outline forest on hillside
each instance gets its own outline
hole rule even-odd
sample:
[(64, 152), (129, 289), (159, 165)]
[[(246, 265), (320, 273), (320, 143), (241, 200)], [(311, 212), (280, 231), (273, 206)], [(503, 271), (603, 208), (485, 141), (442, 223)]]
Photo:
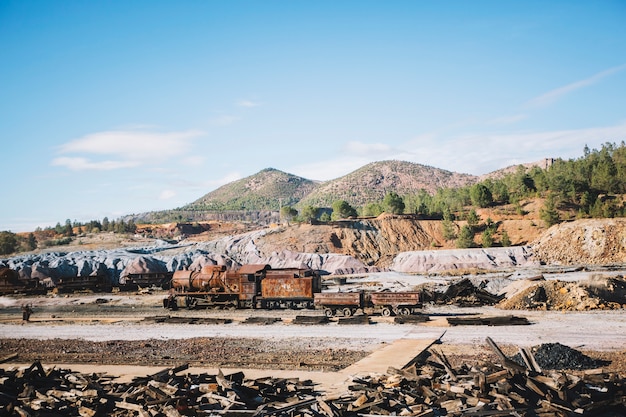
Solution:
[[(546, 169), (535, 167), (529, 169), (520, 164), (515, 172), (508, 173), (499, 178), (486, 179), (470, 186), (454, 188), (442, 188), (431, 194), (422, 189), (405, 195), (399, 195), (391, 190), (381, 201), (371, 201), (361, 207), (353, 207), (344, 200), (337, 200), (329, 207), (282, 205), (279, 217), (292, 221), (311, 222), (315, 221), (322, 222), (358, 216), (376, 216), (384, 212), (395, 214), (412, 214), (428, 219), (438, 219), (448, 222), (459, 220), (475, 221), (477, 208), (513, 205), (517, 214), (524, 215), (520, 202), (525, 199), (540, 198), (545, 201), (540, 217), (548, 226), (573, 218), (606, 218), (626, 216), (626, 205), (623, 198), (626, 193), (626, 145), (623, 141), (619, 144), (607, 142), (599, 149), (584, 148), (582, 156), (576, 159), (557, 159)], [(0, 232), (0, 254), (8, 254), (43, 247), (67, 244), (82, 233), (96, 233), (102, 231), (121, 233), (134, 233), (136, 228), (133, 216), (114, 220), (104, 219), (81, 223), (67, 219), (64, 224), (37, 230), (25, 235), (4, 231)], [(189, 222), (201, 221), (216, 214), (197, 210), (176, 209), (152, 213), (150, 223)], [(254, 221), (275, 219), (275, 216), (255, 215), (253, 210), (246, 210), (239, 218)]]

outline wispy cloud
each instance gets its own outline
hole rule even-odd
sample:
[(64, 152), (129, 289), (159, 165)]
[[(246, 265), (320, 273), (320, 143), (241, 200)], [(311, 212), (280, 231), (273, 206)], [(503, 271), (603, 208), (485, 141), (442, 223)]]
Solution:
[(494, 133), (476, 133), (444, 138), (438, 138), (420, 143), (414, 142), (411, 151), (420, 157), (414, 162), (427, 164), (440, 168), (479, 175), (512, 165), (536, 161), (546, 158), (562, 158), (567, 159), (581, 157), (584, 146), (597, 147), (607, 141), (620, 141), (626, 139), (626, 124), (611, 126), (580, 129), (528, 132), (516, 132), (504, 134)]
[(110, 160), (100, 161), (94, 161), (81, 157), (60, 157), (58, 158), (54, 158), (51, 164), (54, 166), (61, 166), (69, 169), (73, 171), (82, 171), (86, 170), (101, 171), (107, 171), (135, 167), (141, 164), (137, 161), (114, 161)]
[(528, 118), (528, 114), (523, 114), (519, 113), (521, 114), (517, 114), (499, 117), (488, 121), (485, 123), (488, 125), (506, 125), (513, 124), (519, 122)]
[(542, 107), (550, 104), (558, 100), (562, 97), (572, 92), (594, 84), (609, 76), (622, 71), (626, 68), (626, 64), (624, 64), (619, 66), (613, 67), (595, 74), (592, 76), (566, 85), (552, 90), (532, 99), (526, 103), (526, 107)]
[[(74, 171), (93, 170), (111, 170), (134, 167), (151, 162), (160, 162), (170, 158), (188, 153), (191, 148), (192, 140), (202, 135), (202, 132), (193, 130), (178, 132), (155, 132), (128, 130), (119, 130), (94, 133), (61, 145), (58, 149), (59, 154), (76, 154), (76, 156), (62, 156), (52, 159), (52, 166), (63, 166)], [(103, 157), (109, 157), (104, 160), (98, 160)]]
[(251, 100), (244, 99), (242, 100), (237, 101), (237, 106), (247, 108), (251, 108), (260, 106), (261, 104), (260, 102)]
[(177, 195), (176, 191), (168, 189), (164, 190), (162, 190), (159, 196), (159, 199), (162, 200), (169, 200), (173, 198)]
[(236, 116), (228, 115), (221, 115), (211, 118), (209, 121), (210, 124), (214, 126), (229, 126), (240, 120), (240, 118)]
[[(539, 161), (545, 158), (559, 158), (568, 159), (581, 157), (585, 145), (594, 148), (598, 148), (607, 141), (619, 142), (626, 139), (626, 123), (620, 125), (582, 129), (528, 132), (498, 133), (477, 133), (456, 135), (429, 133), (413, 138), (401, 146), (393, 147), (383, 144), (371, 146), (357, 142), (348, 142), (343, 149), (354, 151), (342, 153), (331, 160), (309, 162), (292, 167), (286, 167), (287, 171), (305, 178), (324, 181), (341, 177), (371, 162), (387, 159), (402, 160), (431, 166), (455, 172), (482, 175), (512, 165)], [(376, 154), (376, 149), (382, 153)]]

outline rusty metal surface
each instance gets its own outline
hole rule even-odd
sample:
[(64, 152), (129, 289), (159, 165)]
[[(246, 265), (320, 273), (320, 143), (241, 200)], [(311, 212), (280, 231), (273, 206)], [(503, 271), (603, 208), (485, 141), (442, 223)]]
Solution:
[[(206, 265), (199, 272), (186, 270), (177, 271), (173, 274), (172, 281), (172, 288), (183, 291), (223, 291), (227, 290), (231, 291), (225, 281), (227, 274), (223, 266), (211, 265)], [(238, 277), (234, 284), (235, 290), (234, 292), (238, 292), (239, 281)]]
[(263, 298), (313, 298), (314, 292), (314, 283), (315, 279), (313, 277), (297, 278), (281, 278), (276, 277), (272, 278), (265, 278), (262, 282), (261, 286), (262, 290), (261, 293)]
[(271, 268), (270, 265), (266, 264), (246, 264), (248, 265), (243, 265), (239, 268), (237, 272), (240, 274), (257, 274), (263, 271), (267, 270)]
[(377, 306), (384, 305), (419, 305), (421, 300), (419, 292), (374, 292), (370, 294), (370, 299), (373, 305)]
[(363, 299), (363, 292), (347, 292), (345, 293), (318, 293), (314, 295), (314, 302), (316, 306), (347, 306), (362, 307)]

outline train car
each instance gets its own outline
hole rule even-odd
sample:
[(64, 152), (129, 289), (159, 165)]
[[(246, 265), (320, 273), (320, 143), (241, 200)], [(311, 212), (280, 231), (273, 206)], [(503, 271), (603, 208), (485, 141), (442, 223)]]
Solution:
[(104, 275), (92, 275), (88, 276), (67, 276), (59, 278), (55, 282), (54, 292), (65, 293), (69, 292), (82, 291), (105, 292), (110, 292), (112, 289), (112, 285), (108, 277)]
[(154, 287), (165, 289), (170, 287), (173, 274), (170, 272), (151, 272), (147, 273), (133, 273), (120, 277), (119, 289), (123, 291)]
[(351, 316), (357, 312), (357, 310), (364, 308), (365, 304), (364, 293), (362, 290), (357, 292), (332, 292), (318, 293), (314, 295), (314, 302), (316, 307), (323, 309), (326, 317), (332, 317), (341, 314), (344, 316)]
[(45, 293), (46, 289), (40, 284), (39, 280), (35, 279), (20, 279), (18, 272), (10, 268), (0, 268), (0, 295), (17, 294), (36, 294)]
[(324, 309), (324, 312), (327, 317), (332, 317), (337, 315), (350, 316), (356, 313), (359, 309), (366, 313), (379, 313), (384, 316), (399, 315), (408, 315), (418, 313), (422, 306), (420, 292), (366, 292), (360, 291), (360, 292), (332, 293), (330, 292), (315, 294), (315, 303), (316, 307)]
[(288, 308), (292, 309), (307, 308), (314, 308), (314, 294), (321, 292), (321, 276), (308, 269), (288, 269), (273, 269), (267, 270), (265, 276), (261, 282), (261, 297), (257, 300), (261, 308)]
[(422, 307), (420, 293), (418, 292), (372, 292), (370, 295), (371, 304), (375, 309), (380, 310), (383, 316), (400, 315), (409, 315), (415, 313)]

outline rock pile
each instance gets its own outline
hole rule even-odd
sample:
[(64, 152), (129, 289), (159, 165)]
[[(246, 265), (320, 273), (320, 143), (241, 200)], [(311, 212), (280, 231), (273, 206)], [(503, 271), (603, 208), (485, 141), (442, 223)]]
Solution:
[[(600, 368), (609, 365), (610, 362), (594, 359), (573, 348), (557, 343), (548, 343), (532, 347), (531, 351), (537, 364), (544, 370), (582, 370)], [(518, 363), (523, 364), (522, 356), (518, 354), (512, 358)]]

